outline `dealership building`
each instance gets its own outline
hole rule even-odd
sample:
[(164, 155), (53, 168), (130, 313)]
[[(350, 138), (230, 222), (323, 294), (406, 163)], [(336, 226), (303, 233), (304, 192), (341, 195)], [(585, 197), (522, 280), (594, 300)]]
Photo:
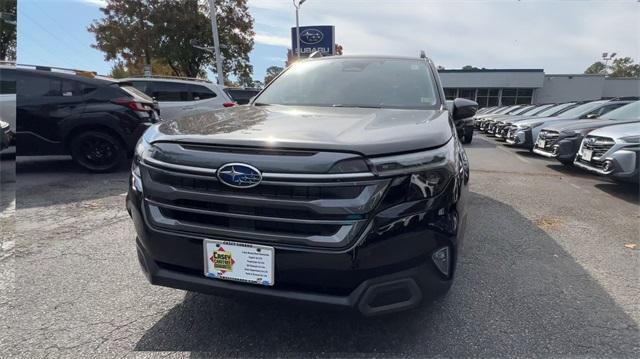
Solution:
[(489, 106), (519, 104), (537, 104), (584, 100), (604, 99), (617, 97), (640, 96), (640, 78), (613, 78), (603, 75), (581, 74), (545, 74), (544, 69), (478, 69), (474, 70), (440, 70), (439, 73), (447, 99), (453, 99), (457, 97), (466, 98), (476, 101), (482, 107)]

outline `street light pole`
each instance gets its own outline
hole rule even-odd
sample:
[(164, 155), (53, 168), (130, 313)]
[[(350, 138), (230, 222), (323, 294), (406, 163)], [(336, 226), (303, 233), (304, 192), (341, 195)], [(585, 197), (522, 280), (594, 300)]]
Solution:
[(218, 85), (224, 85), (224, 77), (222, 63), (222, 57), (220, 51), (219, 37), (218, 32), (216, 10), (214, 0), (209, 0), (210, 20), (211, 20), (212, 32), (214, 44), (214, 52), (216, 63), (217, 79)]
[(608, 73), (608, 62), (614, 58), (614, 57), (618, 54), (614, 52), (609, 55), (609, 53), (605, 52), (602, 54), (602, 58), (605, 62), (605, 65), (604, 72), (606, 76)]
[(296, 5), (296, 0), (292, 0), (293, 4), (296, 9), (296, 46), (297, 44), (296, 53), (299, 60), (300, 56), (300, 40), (299, 21), (299, 10), (300, 6), (307, 0), (300, 0)]

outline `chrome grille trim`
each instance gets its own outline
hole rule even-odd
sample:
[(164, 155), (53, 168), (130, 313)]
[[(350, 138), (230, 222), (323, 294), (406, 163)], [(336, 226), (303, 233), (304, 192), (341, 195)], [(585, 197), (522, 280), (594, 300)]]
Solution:
[[(353, 179), (370, 178), (375, 177), (375, 174), (370, 172), (343, 173), (325, 174), (286, 173), (272, 173), (266, 172), (261, 174), (263, 179), (281, 179), (304, 180), (330, 180)], [(181, 176), (186, 172), (201, 173), (211, 175), (216, 175), (217, 169), (199, 167), (180, 165), (158, 160), (150, 157), (145, 157), (143, 160), (144, 163), (160, 169), (168, 169), (180, 171)]]

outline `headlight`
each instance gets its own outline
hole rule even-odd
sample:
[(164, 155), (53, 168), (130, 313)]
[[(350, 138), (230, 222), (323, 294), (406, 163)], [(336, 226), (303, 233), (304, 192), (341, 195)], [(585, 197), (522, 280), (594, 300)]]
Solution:
[(640, 135), (635, 135), (637, 136), (629, 136), (620, 138), (620, 142), (621, 141), (625, 143), (631, 143), (636, 144), (640, 143)]
[(135, 147), (131, 170), (131, 185), (133, 189), (139, 192), (143, 192), (142, 180), (141, 176), (140, 167), (140, 163), (144, 157), (149, 153), (147, 152), (151, 149), (151, 145), (149, 144), (145, 135), (143, 135), (139, 140)]
[(447, 184), (455, 172), (454, 161), (454, 143), (450, 140), (447, 144), (437, 149), (393, 156), (382, 157), (369, 159), (370, 167), (375, 175), (382, 177), (408, 175), (410, 184), (409, 192), (407, 194), (407, 200), (413, 200), (433, 197), (441, 192)]
[(0, 128), (4, 129), (9, 127), (10, 126), (9, 123), (2, 121), (0, 121)]

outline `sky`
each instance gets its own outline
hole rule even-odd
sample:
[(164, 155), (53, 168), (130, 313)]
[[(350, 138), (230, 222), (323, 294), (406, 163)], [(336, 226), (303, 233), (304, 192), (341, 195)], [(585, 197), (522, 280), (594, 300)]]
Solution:
[[(420, 50), (425, 50), (435, 63), (446, 68), (459, 68), (465, 65), (489, 68), (543, 68), (547, 74), (581, 73), (592, 63), (599, 60), (603, 52), (615, 52), (620, 56), (629, 56), (640, 62), (640, 0), (561, 0), (377, 0), (307, 0), (300, 9), (300, 25), (335, 25), (336, 42), (343, 46), (344, 54), (362, 54), (418, 56)], [(18, 0), (18, 63), (33, 64), (91, 70), (108, 75), (113, 64), (104, 60), (103, 53), (90, 47), (96, 38), (85, 29), (93, 20), (101, 17), (100, 7), (106, 0)], [(290, 0), (249, 0), (249, 11), (254, 18), (255, 46), (249, 58), (254, 67), (253, 79), (262, 80), (269, 65), (283, 66), (290, 43), (290, 27), (295, 25), (295, 10)]]

